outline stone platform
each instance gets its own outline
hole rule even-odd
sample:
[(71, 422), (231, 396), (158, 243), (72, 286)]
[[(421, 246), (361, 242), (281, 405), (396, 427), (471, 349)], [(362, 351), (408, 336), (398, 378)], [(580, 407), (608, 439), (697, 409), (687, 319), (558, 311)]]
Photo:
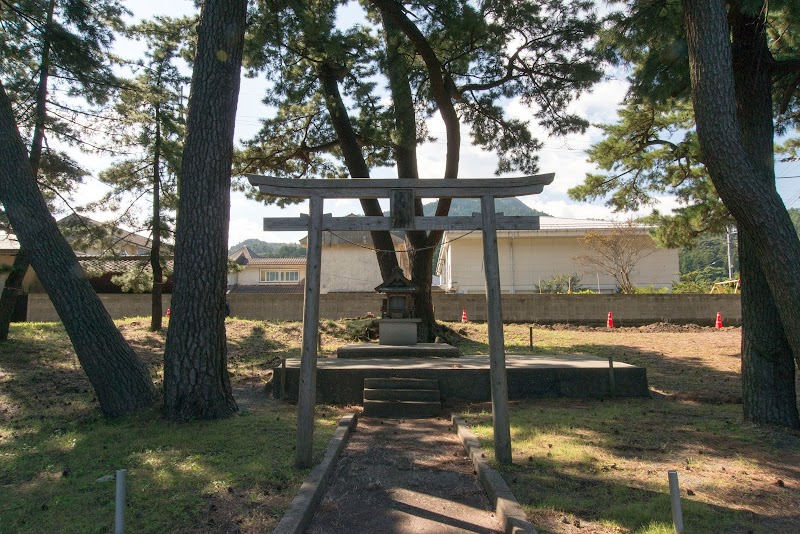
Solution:
[(397, 345), (370, 343), (363, 343), (359, 344), (348, 344), (337, 349), (337, 359), (347, 359), (404, 358), (429, 358), (434, 357), (457, 358), (461, 355), (458, 349), (448, 344), (440, 343), (418, 343), (414, 345)]
[[(322, 358), (318, 359), (316, 403), (343, 404), (359, 404), (363, 403), (364, 379), (398, 377), (438, 380), (442, 399), (455, 398), (483, 402), (491, 400), (488, 355), (463, 356), (459, 359), (427, 358), (405, 358), (401, 359), (379, 358), (360, 359)], [(550, 356), (506, 355), (509, 400), (542, 397), (597, 398), (610, 396), (610, 382), (608, 360), (586, 356), (568, 355)], [(614, 361), (615, 397), (649, 397), (646, 369)], [(285, 397), (289, 400), (297, 400), (300, 365), (300, 359), (286, 359)], [(279, 398), (282, 369), (276, 368), (274, 395)]]

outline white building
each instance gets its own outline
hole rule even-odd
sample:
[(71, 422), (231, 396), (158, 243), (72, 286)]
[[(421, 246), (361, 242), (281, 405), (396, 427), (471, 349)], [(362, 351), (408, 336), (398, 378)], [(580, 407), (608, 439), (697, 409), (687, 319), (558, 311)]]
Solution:
[[(365, 231), (343, 231), (331, 232), (325, 231), (322, 235), (321, 278), (320, 293), (374, 292), (374, 288), (383, 282), (370, 233)], [(228, 279), (229, 292), (238, 293), (302, 293), (306, 274), (306, 258), (259, 258), (245, 246), (229, 257), (242, 268), (239, 272), (229, 274)], [(405, 246), (404, 239), (392, 234), (395, 251), (403, 251)], [(407, 274), (407, 255), (403, 252), (397, 254), (399, 263)], [(300, 242), (305, 246), (308, 238), (303, 238)]]
[[(571, 219), (544, 216), (540, 218), (540, 230), (530, 231), (497, 231), (501, 289), (502, 293), (534, 293), (542, 282), (551, 279), (555, 276), (576, 273), (581, 277), (580, 287), (603, 292), (616, 292), (617, 284), (613, 277), (583, 265), (575, 258), (591, 254), (590, 250), (578, 239), (591, 230), (610, 232), (620, 225), (614, 221)], [(483, 264), (482, 232), (445, 232), (436, 271), (441, 278), (441, 286), (445, 291), (463, 293), (485, 293), (485, 281)], [(655, 252), (641, 259), (636, 265), (632, 277), (637, 287), (671, 288), (672, 282), (679, 279), (678, 249), (658, 248)], [(641, 235), (649, 236), (649, 226), (636, 226), (641, 229)]]

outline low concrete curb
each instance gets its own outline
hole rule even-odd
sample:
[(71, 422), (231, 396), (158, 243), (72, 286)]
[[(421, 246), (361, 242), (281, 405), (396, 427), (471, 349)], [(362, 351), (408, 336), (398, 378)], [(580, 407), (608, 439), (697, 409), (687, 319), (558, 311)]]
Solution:
[(528, 520), (526, 515), (503, 478), (496, 470), (489, 466), (476, 436), (470, 431), (462, 417), (452, 413), (451, 422), (454, 430), (457, 434), (472, 461), (479, 480), (507, 534), (537, 534), (535, 527)]
[(346, 444), (350, 434), (356, 424), (357, 415), (353, 413), (343, 416), (340, 420), (332, 438), (328, 442), (322, 461), (314, 467), (301, 486), (299, 492), (292, 501), (288, 510), (274, 530), (274, 534), (302, 534), (306, 529), (311, 521), (324, 494), (339, 457)]

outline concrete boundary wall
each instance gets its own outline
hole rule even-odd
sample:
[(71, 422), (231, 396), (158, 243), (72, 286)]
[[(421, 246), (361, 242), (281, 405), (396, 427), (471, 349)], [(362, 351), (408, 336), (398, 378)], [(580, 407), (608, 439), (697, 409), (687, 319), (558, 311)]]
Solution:
[[(503, 316), (505, 322), (539, 323), (543, 324), (566, 323), (593, 325), (605, 325), (608, 312), (612, 312), (615, 326), (628, 326), (664, 322), (679, 324), (694, 323), (704, 325), (713, 325), (717, 312), (721, 312), (725, 326), (741, 325), (741, 304), (739, 295), (718, 294), (570, 295), (535, 294), (502, 295)], [(270, 321), (302, 321), (303, 294), (270, 295), (232, 294), (227, 297), (234, 317)], [(320, 296), (320, 319), (335, 319), (364, 316), (369, 313), (379, 316), (382, 296), (374, 293), (329, 293)], [(437, 320), (460, 321), (464, 309), (470, 321), (486, 321), (485, 297), (481, 295), (436, 293), (433, 298)], [(150, 294), (106, 294), (99, 296), (113, 318), (147, 316), (150, 312)], [(47, 296), (43, 294), (29, 294), (27, 321), (55, 321), (59, 320)], [(163, 300), (165, 312), (172, 295), (165, 295)]]
[[(704, 325), (713, 325), (719, 311), (722, 315), (725, 326), (741, 325), (741, 306), (740, 295), (718, 294), (641, 294), (637, 295), (593, 294), (561, 295), (545, 294), (502, 295), (503, 320), (509, 322), (538, 323), (542, 324), (567, 323), (589, 325), (605, 325), (608, 313), (612, 312), (615, 326), (629, 326), (665, 322), (677, 324), (694, 323)], [(468, 320), (486, 321), (485, 297), (481, 295), (455, 295), (441, 294), (434, 297), (437, 319), (445, 321), (460, 321), (463, 310), (467, 312)]]

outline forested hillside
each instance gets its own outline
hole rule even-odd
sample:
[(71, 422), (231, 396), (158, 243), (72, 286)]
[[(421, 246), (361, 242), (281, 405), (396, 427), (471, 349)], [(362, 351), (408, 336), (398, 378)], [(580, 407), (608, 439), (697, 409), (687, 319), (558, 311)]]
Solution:
[[(497, 213), (502, 213), (508, 216), (518, 216), (525, 215), (529, 216), (538, 215), (546, 216), (549, 215), (531, 208), (517, 198), (498, 198), (495, 202), (495, 208)], [(450, 208), (449, 215), (454, 216), (466, 216), (481, 212), (480, 203), (480, 199), (454, 199)], [(424, 214), (429, 217), (435, 214), (436, 202), (431, 202), (423, 205)]]
[(300, 245), (295, 243), (269, 243), (258, 239), (252, 238), (243, 241), (229, 248), (229, 255), (245, 246), (249, 247), (251, 251), (260, 257), (265, 258), (294, 257), (304, 257), (306, 254), (306, 249)]
[[(728, 279), (727, 258), (727, 248), (726, 235), (707, 235), (699, 239), (695, 247), (682, 249), (679, 256), (680, 273), (684, 274), (696, 272), (702, 273), (702, 278), (711, 281), (720, 281)], [(800, 208), (789, 208), (789, 214), (800, 238)], [(739, 273), (739, 263), (737, 242), (734, 234), (732, 251), (734, 276)]]

